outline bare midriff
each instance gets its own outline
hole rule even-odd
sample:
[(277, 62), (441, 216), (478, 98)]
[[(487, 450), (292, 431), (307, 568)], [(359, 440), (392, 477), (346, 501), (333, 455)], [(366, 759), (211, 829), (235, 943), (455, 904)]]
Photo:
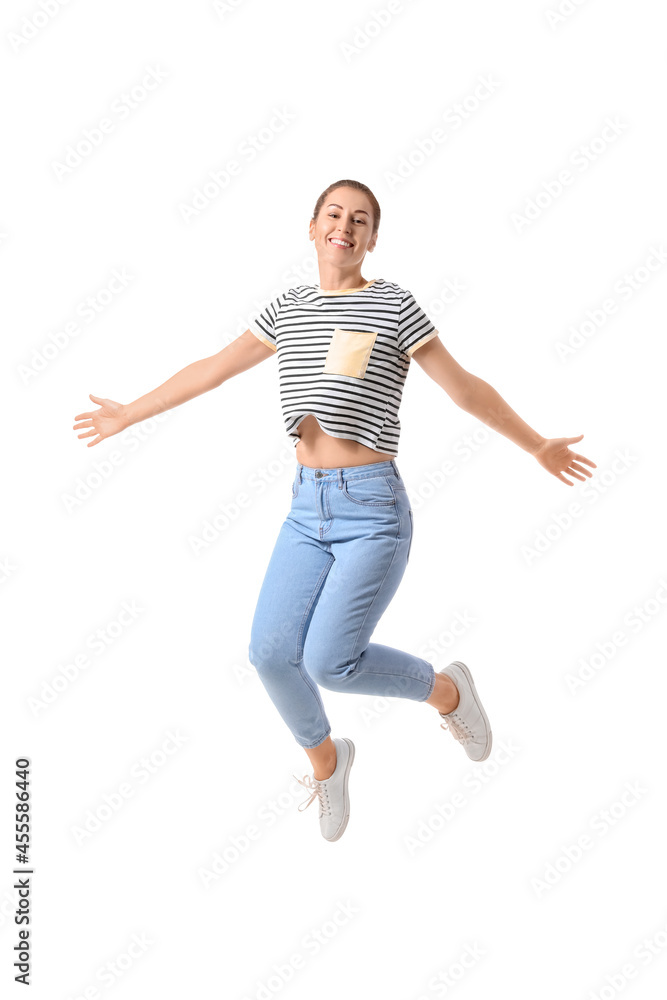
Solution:
[(395, 459), (398, 457), (377, 451), (353, 440), (332, 437), (323, 430), (314, 415), (307, 415), (299, 424), (297, 428), (300, 438), (296, 446), (296, 460), (306, 466), (317, 468), (332, 468), (356, 466)]

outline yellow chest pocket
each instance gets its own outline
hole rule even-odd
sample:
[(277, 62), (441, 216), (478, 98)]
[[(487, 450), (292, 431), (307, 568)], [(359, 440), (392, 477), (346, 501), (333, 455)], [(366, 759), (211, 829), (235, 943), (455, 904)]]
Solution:
[(323, 372), (360, 378), (364, 377), (372, 349), (377, 336), (377, 332), (361, 331), (334, 328), (332, 338), (325, 361)]

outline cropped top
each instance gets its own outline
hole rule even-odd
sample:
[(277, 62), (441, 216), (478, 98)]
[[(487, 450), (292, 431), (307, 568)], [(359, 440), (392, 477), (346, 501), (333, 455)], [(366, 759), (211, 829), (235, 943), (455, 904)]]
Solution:
[(326, 433), (334, 437), (354, 440), (378, 451), (396, 456), (401, 428), (398, 413), (411, 356), (418, 348), (438, 335), (438, 331), (415, 300), (411, 292), (383, 279), (374, 279), (357, 289), (328, 291), (314, 285), (302, 285), (291, 288), (273, 299), (248, 325), (252, 333), (278, 354), (279, 390), (286, 430), (296, 445), (299, 439), (297, 427), (306, 415), (312, 414)]

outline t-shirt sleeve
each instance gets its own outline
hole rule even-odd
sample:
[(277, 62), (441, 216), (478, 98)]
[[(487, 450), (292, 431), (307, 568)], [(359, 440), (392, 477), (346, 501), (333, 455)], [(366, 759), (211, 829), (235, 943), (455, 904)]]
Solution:
[(270, 301), (263, 310), (254, 317), (249, 323), (248, 327), (255, 336), (275, 351), (277, 351), (276, 328), (276, 321), (278, 313), (286, 298), (286, 292), (282, 294)]
[(411, 291), (405, 291), (400, 310), (398, 329), (398, 346), (400, 350), (410, 356), (421, 346), (435, 337), (439, 332), (416, 301)]

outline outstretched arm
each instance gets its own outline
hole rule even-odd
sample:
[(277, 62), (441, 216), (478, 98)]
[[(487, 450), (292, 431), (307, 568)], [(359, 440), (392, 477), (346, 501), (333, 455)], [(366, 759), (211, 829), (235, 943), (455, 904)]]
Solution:
[(509, 405), (489, 383), (462, 368), (449, 353), (439, 339), (435, 337), (420, 348), (412, 355), (428, 375), (442, 387), (457, 405), (534, 456), (544, 468), (565, 484), (574, 485), (563, 475), (563, 471), (582, 481), (593, 474), (581, 465), (582, 462), (596, 468), (596, 464), (584, 456), (570, 450), (569, 445), (581, 440), (583, 434), (574, 437), (549, 439), (545, 438), (528, 425)]
[(223, 382), (257, 364), (276, 352), (258, 339), (249, 329), (215, 355), (194, 362), (177, 373), (157, 388), (127, 405), (90, 394), (89, 398), (101, 408), (79, 414), (75, 418), (74, 430), (86, 429), (78, 438), (98, 436), (87, 444), (90, 447), (136, 423), (179, 405), (218, 386)]

